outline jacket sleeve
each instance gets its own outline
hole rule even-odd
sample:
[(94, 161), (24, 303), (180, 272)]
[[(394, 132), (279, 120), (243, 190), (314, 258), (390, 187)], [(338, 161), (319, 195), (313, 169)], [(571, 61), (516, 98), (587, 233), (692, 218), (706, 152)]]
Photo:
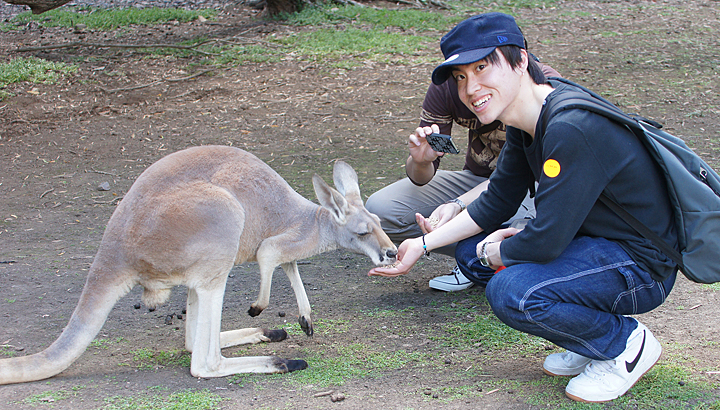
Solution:
[(527, 193), (529, 185), (533, 179), (533, 175), (526, 158), (522, 145), (522, 137), (520, 131), (512, 127), (507, 127), (505, 144), (499, 156), (496, 170), (491, 175), (488, 189), (481, 194), (476, 200), (469, 204), (467, 210), (471, 217), (480, 228), (487, 232), (491, 232), (497, 229), (506, 221), (515, 214)]
[(632, 156), (622, 154), (623, 147), (615, 144), (603, 144), (603, 134), (623, 132), (618, 125), (604, 118), (583, 110), (572, 110), (558, 114), (550, 123), (536, 150), (537, 156), (531, 157), (536, 163), (538, 185), (535, 200), (536, 218), (530, 222), (522, 232), (504, 241), (501, 245), (501, 257), (507, 266), (525, 262), (545, 263), (553, 260), (559, 256), (582, 229), (600, 194), (612, 179), (627, 166)]

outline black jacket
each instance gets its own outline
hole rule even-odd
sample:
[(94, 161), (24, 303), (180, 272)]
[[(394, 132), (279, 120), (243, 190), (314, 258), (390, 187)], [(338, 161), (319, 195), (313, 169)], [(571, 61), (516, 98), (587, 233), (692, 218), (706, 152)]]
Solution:
[[(639, 266), (660, 281), (675, 272), (675, 264), (597, 199), (603, 191), (672, 245), (677, 246), (676, 229), (664, 179), (656, 164), (640, 141), (627, 128), (600, 115), (579, 109), (558, 112), (547, 124), (543, 136), (537, 131), (534, 140), (525, 132), (511, 127), (507, 128), (506, 144), (500, 156), (497, 169), (490, 179), (490, 188), (468, 207), (471, 218), (485, 231), (492, 232), (513, 215), (526, 194), (529, 181), (538, 181), (535, 203), (537, 215), (520, 234), (502, 241), (500, 255), (507, 266), (522, 263), (546, 263), (558, 257), (576, 236), (602, 237), (617, 242)], [(557, 82), (550, 82), (555, 89), (547, 98), (549, 100), (568, 89), (579, 89)]]

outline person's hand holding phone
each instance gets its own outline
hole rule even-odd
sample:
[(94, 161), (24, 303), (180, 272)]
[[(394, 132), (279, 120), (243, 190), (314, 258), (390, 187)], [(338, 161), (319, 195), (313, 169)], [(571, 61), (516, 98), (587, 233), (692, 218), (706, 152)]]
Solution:
[(445, 155), (443, 153), (435, 151), (429, 144), (426, 139), (427, 136), (434, 133), (439, 133), (439, 125), (433, 124), (428, 127), (418, 127), (413, 134), (410, 135), (408, 139), (408, 145), (413, 161), (420, 164), (434, 161), (439, 156)]

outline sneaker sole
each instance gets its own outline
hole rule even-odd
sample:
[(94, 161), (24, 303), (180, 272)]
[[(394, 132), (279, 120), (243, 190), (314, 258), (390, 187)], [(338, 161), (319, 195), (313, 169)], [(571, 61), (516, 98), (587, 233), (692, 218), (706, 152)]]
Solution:
[(652, 365), (629, 386), (623, 393), (611, 398), (600, 400), (589, 400), (581, 398), (565, 391), (566, 396), (571, 399), (575, 401), (587, 403), (601, 403), (611, 401), (616, 399), (624, 395), (646, 374), (656, 365), (662, 355), (662, 352), (655, 360)]
[(582, 373), (584, 369), (584, 367), (576, 372), (571, 373), (567, 373), (561, 374), (560, 372), (556, 373), (554, 373), (543, 367), (542, 369), (545, 374), (554, 377), (569, 377), (576, 376)]
[(436, 284), (430, 283), (429, 286), (431, 288), (437, 290), (449, 292), (459, 291), (467, 289), (473, 286), (473, 284), (465, 285), (456, 285), (440, 284)]

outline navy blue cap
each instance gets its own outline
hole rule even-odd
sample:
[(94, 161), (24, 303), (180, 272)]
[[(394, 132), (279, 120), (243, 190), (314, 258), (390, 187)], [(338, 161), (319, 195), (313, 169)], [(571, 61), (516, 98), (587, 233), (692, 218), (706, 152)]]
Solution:
[(443, 37), (440, 44), (443, 55), (446, 59), (443, 63), (436, 67), (432, 74), (432, 80), (434, 84), (439, 85), (445, 82), (450, 75), (453, 66), (468, 64), (484, 59), (499, 46), (508, 45), (515, 45), (525, 49), (524, 37), (512, 16), (497, 12), (493, 12), (475, 16), (461, 22)]

